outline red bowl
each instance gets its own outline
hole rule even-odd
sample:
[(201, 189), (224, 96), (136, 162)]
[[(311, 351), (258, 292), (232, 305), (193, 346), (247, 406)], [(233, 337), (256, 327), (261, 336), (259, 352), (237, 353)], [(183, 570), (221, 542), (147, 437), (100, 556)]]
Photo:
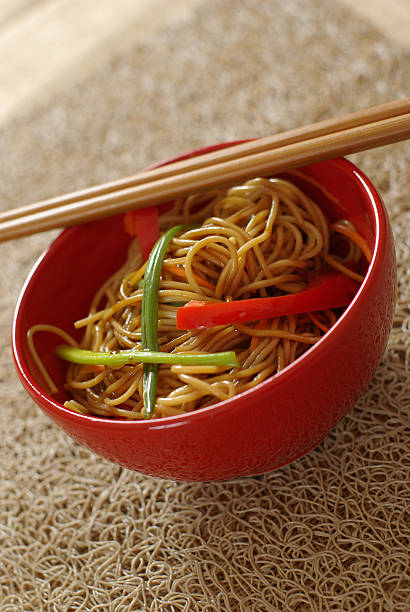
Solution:
[[(354, 165), (341, 158), (304, 167), (303, 172), (323, 185), (341, 203), (337, 206), (309, 181), (299, 185), (318, 202), (330, 219), (349, 218), (372, 247), (373, 255), (366, 277), (353, 301), (330, 331), (301, 357), (281, 372), (252, 389), (226, 401), (183, 415), (156, 420), (136, 421), (113, 420), (79, 414), (62, 407), (66, 397), (63, 387), (65, 365), (55, 357), (54, 349), (61, 341), (50, 334), (37, 334), (36, 345), (45, 364), (60, 389), (55, 398), (50, 395), (28, 352), (26, 340), (27, 330), (36, 323), (49, 323), (59, 326), (73, 334), (73, 321), (84, 316), (93, 295), (102, 282), (121, 265), (126, 255), (129, 238), (124, 232), (120, 216), (64, 230), (37, 263), (27, 279), (17, 303), (12, 330), (12, 348), (18, 374), (27, 392), (46, 414), (76, 440), (103, 457), (138, 472), (164, 478), (193, 481), (226, 479), (267, 472), (292, 461), (316, 446), (355, 403), (370, 381), (385, 348), (392, 322), (396, 285), (394, 244), (387, 214), (380, 197), (368, 178)], [(210, 150), (206, 149), (189, 154), (193, 156)]]

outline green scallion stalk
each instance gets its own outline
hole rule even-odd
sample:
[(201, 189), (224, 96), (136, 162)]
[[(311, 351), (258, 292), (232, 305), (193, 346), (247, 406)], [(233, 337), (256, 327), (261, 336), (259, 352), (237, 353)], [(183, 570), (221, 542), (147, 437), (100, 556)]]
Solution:
[(138, 363), (151, 364), (188, 365), (209, 365), (229, 367), (238, 367), (239, 363), (234, 351), (230, 351), (215, 353), (201, 353), (197, 354), (185, 353), (174, 353), (156, 352), (145, 350), (141, 351), (129, 350), (121, 350), (113, 352), (93, 351), (82, 349), (68, 345), (62, 344), (57, 347), (56, 352), (58, 356), (66, 361), (78, 364), (95, 365), (99, 365), (118, 368), (125, 365)]
[[(158, 240), (154, 246), (149, 256), (144, 276), (143, 294), (141, 308), (141, 330), (142, 346), (143, 350), (158, 352), (158, 292), (163, 260), (170, 241), (178, 232), (191, 228), (193, 226), (180, 225), (176, 225), (163, 234)], [(156, 393), (158, 378), (158, 365), (154, 363), (144, 363), (143, 386), (143, 391), (144, 413), (146, 419), (153, 415), (156, 397)]]

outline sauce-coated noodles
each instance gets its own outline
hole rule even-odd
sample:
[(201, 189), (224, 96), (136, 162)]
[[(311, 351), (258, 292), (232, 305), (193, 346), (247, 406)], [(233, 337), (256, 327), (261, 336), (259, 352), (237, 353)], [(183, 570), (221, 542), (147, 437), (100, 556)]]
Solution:
[[(172, 210), (161, 217), (162, 228), (179, 223), (198, 223), (198, 226), (178, 234), (170, 242), (163, 265), (159, 289), (158, 341), (161, 352), (212, 352), (234, 350), (241, 367), (160, 365), (154, 416), (163, 417), (179, 414), (224, 400), (253, 387), (284, 368), (318, 340), (335, 322), (337, 315), (331, 310), (188, 331), (177, 330), (175, 322), (178, 306), (190, 300), (218, 302), (299, 292), (306, 287), (307, 274), (331, 266), (360, 281), (362, 276), (345, 265), (345, 259), (355, 263), (362, 258), (361, 246), (347, 236), (351, 224), (342, 222), (342, 231), (329, 229), (329, 223), (318, 206), (293, 184), (281, 179), (255, 179), (227, 191), (190, 197), (177, 203)], [(142, 283), (145, 270), (137, 244), (134, 240), (126, 264), (96, 293), (88, 317), (75, 323), (85, 331), (81, 346), (95, 351), (109, 351), (121, 349), (141, 349), (141, 317)], [(85, 413), (134, 419), (143, 418), (142, 384), (143, 364), (125, 365), (119, 369), (69, 364), (66, 385), (72, 397), (66, 406)], [(346, 243), (343, 257), (333, 252), (333, 244)]]

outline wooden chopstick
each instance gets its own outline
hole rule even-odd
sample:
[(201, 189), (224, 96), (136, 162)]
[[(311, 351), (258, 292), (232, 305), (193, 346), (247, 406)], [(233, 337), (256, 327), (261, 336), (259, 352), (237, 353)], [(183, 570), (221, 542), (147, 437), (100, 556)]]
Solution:
[(22, 207), (11, 209), (0, 214), (0, 218), (2, 222), (65, 204), (76, 202), (136, 186), (152, 180), (154, 170), (156, 179), (160, 179), (244, 156), (269, 150), (320, 136), (345, 129), (356, 127), (410, 112), (410, 97), (371, 107), (338, 117), (329, 119), (264, 138), (229, 147), (193, 158), (187, 160), (176, 162), (157, 168), (144, 171), (132, 176), (91, 187)]
[(404, 140), (410, 137), (410, 97), (399, 100), (293, 130), (270, 137), (248, 142), (144, 172), (133, 176), (16, 209), (0, 214), (0, 241), (21, 237), (28, 234), (85, 222), (104, 216), (108, 216), (159, 203), (192, 193), (229, 185), (256, 176), (264, 176), (307, 164)]

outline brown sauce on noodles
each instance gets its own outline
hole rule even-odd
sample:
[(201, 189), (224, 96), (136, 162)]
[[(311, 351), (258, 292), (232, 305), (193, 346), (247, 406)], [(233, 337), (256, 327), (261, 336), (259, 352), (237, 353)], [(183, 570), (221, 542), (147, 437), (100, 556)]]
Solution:
[[(212, 352), (235, 350), (240, 368), (205, 366), (160, 365), (155, 410), (155, 417), (177, 415), (227, 399), (260, 383), (289, 365), (322, 336), (336, 322), (337, 314), (327, 311), (277, 318), (246, 324), (234, 324), (199, 330), (179, 331), (175, 324), (178, 303), (196, 299), (208, 301), (223, 301), (299, 292), (305, 288), (308, 272), (321, 270), (326, 263), (359, 280), (363, 278), (345, 266), (344, 259), (359, 261), (362, 254), (358, 245), (344, 237), (349, 250), (343, 259), (331, 251), (333, 241), (328, 222), (318, 205), (293, 184), (281, 179), (255, 179), (225, 191), (192, 196), (176, 202), (173, 209), (161, 217), (161, 229), (180, 223), (199, 223), (199, 227), (181, 233), (172, 239), (165, 257), (159, 289), (159, 348), (167, 352)], [(137, 242), (133, 242), (125, 265), (99, 289), (91, 305), (89, 316), (76, 323), (76, 327), (84, 328), (84, 336), (80, 346), (95, 351), (141, 348), (141, 310), (142, 288), (137, 285), (145, 273)], [(143, 418), (142, 385), (143, 364), (126, 365), (120, 368), (91, 368), (70, 363), (67, 373), (66, 386), (73, 398), (64, 405), (82, 413), (137, 419)], [(180, 266), (185, 270), (185, 278), (175, 272)]]

